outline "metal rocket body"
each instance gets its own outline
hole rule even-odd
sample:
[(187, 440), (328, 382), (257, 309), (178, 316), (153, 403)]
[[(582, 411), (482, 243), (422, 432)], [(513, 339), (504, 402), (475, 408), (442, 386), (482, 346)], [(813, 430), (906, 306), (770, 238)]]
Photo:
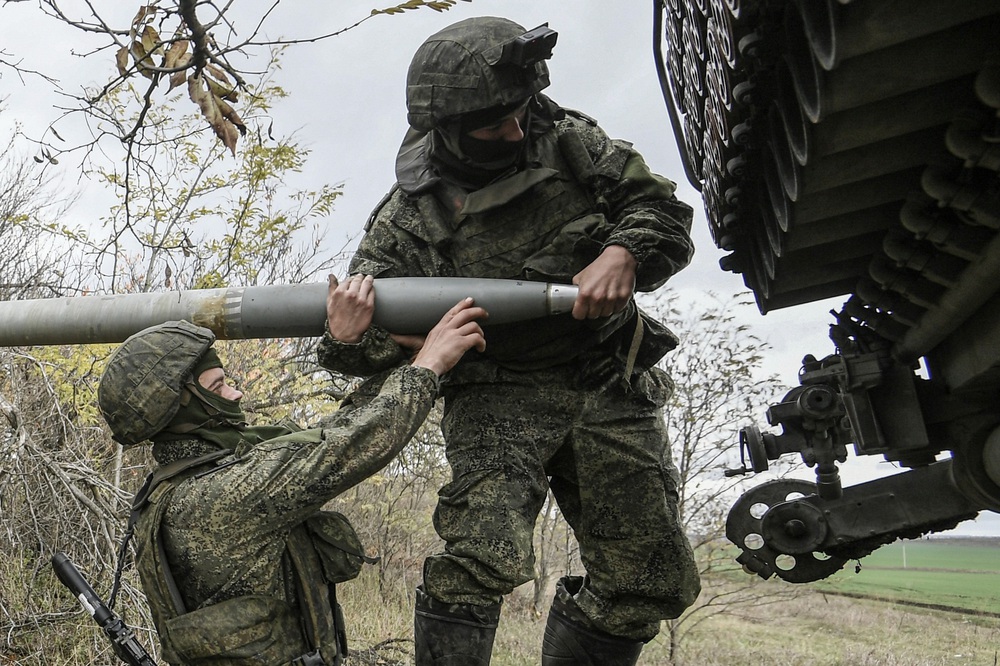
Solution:
[[(318, 337), (325, 332), (327, 283), (310, 283), (115, 295), (104, 295), (0, 302), (0, 346), (18, 346), (105, 343), (121, 342), (136, 332), (165, 321), (185, 320), (212, 330), (219, 339), (244, 339), (290, 337)], [(465, 278), (381, 278), (374, 281), (376, 300), (373, 322), (394, 333), (415, 334), (428, 332), (455, 303), (470, 296), (491, 315), (485, 325), (527, 320), (571, 312), (577, 293), (576, 286), (516, 280)]]

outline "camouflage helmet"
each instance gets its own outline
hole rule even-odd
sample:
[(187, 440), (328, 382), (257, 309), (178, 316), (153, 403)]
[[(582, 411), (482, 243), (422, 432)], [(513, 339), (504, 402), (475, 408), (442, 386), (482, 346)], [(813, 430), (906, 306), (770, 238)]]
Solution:
[[(415, 131), (428, 132), (438, 127), (445, 119), (492, 107), (510, 105), (525, 100), (550, 84), (548, 69), (544, 61), (548, 54), (525, 66), (509, 61), (510, 45), (527, 32), (523, 27), (507, 19), (492, 17), (476, 17), (455, 23), (429, 37), (417, 50), (411, 62), (407, 76), (406, 98), (408, 123)], [(549, 52), (557, 34), (547, 29)]]
[(128, 338), (110, 357), (99, 384), (98, 399), (100, 410), (111, 429), (114, 439), (125, 447), (138, 445), (162, 430), (178, 411), (184, 386), (193, 379), (192, 370), (216, 339), (211, 330), (183, 321), (173, 321), (148, 328)]

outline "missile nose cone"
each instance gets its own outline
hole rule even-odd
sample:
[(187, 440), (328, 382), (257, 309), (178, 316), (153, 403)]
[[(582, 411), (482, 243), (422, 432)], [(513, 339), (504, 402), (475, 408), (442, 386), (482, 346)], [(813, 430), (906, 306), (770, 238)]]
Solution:
[(550, 284), (547, 290), (548, 312), (553, 315), (562, 314), (571, 312), (578, 294), (578, 287), (574, 285)]

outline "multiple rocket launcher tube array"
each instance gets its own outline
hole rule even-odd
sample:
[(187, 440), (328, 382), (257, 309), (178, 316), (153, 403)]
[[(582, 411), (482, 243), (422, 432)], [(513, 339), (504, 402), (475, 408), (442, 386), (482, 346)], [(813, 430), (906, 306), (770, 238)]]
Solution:
[[(0, 347), (121, 342), (141, 330), (167, 321), (185, 320), (212, 330), (219, 339), (319, 337), (325, 332), (327, 283), (310, 283), (114, 295), (99, 295), (0, 302)], [(572, 285), (501, 279), (461, 278), (379, 278), (374, 281), (375, 299), (373, 322), (395, 334), (427, 333), (453, 305), (470, 296), (491, 315), (484, 325), (510, 323), (571, 312), (578, 290)]]

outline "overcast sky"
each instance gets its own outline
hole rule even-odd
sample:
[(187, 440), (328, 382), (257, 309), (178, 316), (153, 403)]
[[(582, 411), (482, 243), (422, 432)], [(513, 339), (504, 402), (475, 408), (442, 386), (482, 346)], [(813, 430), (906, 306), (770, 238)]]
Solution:
[[(699, 195), (684, 177), (657, 79), (652, 54), (652, 0), (473, 0), (441, 13), (425, 9), (392, 16), (377, 16), (341, 36), (288, 49), (277, 82), (291, 94), (273, 110), (276, 133), (295, 132), (312, 153), (302, 176), (292, 184), (301, 188), (344, 182), (344, 192), (329, 220), (332, 252), (346, 243), (352, 249), (371, 210), (394, 181), (393, 160), (405, 127), (404, 78), (412, 54), (426, 36), (453, 22), (476, 15), (506, 16), (530, 29), (547, 21), (560, 37), (549, 65), (552, 83), (545, 93), (564, 106), (577, 109), (597, 119), (610, 136), (632, 142), (653, 170), (678, 182), (678, 196), (695, 207), (696, 256), (692, 265), (670, 281), (669, 286), (689, 300), (708, 290), (725, 295), (744, 290), (741, 277), (719, 270), (720, 251), (712, 244)], [(86, 37), (51, 20), (41, 19), (35, 2), (0, 5), (0, 49), (20, 58), (24, 67), (56, 73), (67, 90), (107, 82), (115, 73), (111, 54), (71, 57), (70, 46), (78, 53), (88, 52)], [(830, 308), (840, 308), (843, 297), (762, 315), (752, 308), (741, 314), (756, 334), (773, 347), (766, 370), (777, 374), (786, 385), (794, 387), (800, 360), (808, 352), (819, 357), (834, 352), (827, 335)], [(269, 17), (264, 31), (271, 37), (308, 38), (339, 30), (367, 16), (371, 9), (393, 6), (393, 0), (357, 2), (318, 0), (285, 1)], [(55, 107), (64, 102), (39, 80), (29, 78), (24, 84), (9, 72), (0, 72), (0, 98), (6, 98), (6, 112), (0, 115), (0, 138), (7, 135), (14, 120), (36, 137), (59, 114)], [(841, 471), (849, 484), (890, 472), (888, 466), (872, 457), (859, 459), (852, 456)], [(107, 210), (109, 194), (83, 182), (83, 202), (73, 213), (78, 224)], [(236, 29), (246, 36), (270, 4), (255, 0), (234, 2)], [(974, 524), (967, 523), (960, 533), (1000, 533), (1000, 516), (989, 514)], [(139, 3), (114, 0), (95, 3), (120, 13), (119, 25), (126, 26)], [(76, 182), (72, 160), (65, 161), (67, 184)], [(762, 411), (758, 426), (767, 427)]]
[[(685, 180), (655, 72), (652, 54), (652, 1), (542, 0), (474, 0), (440, 13), (425, 9), (399, 15), (375, 17), (353, 30), (329, 40), (288, 48), (278, 81), (291, 95), (273, 110), (276, 133), (294, 132), (313, 151), (304, 174), (293, 183), (297, 188), (344, 182), (344, 193), (330, 219), (332, 248), (340, 249), (340, 239), (357, 238), (371, 210), (394, 181), (393, 160), (405, 127), (404, 77), (412, 54), (426, 36), (455, 21), (475, 15), (504, 15), (530, 28), (546, 22), (560, 34), (550, 65), (552, 85), (544, 92), (564, 106), (578, 109), (597, 119), (610, 136), (632, 142), (653, 170), (678, 182), (678, 196), (695, 207), (696, 261), (669, 283), (674, 290), (693, 295), (709, 289), (727, 295), (744, 289), (741, 277), (719, 270), (720, 253), (711, 241), (699, 194)], [(23, 58), (26, 67), (56, 74), (67, 91), (107, 82), (115, 71), (110, 53), (82, 57), (69, 56), (69, 47), (81, 54), (98, 43), (52, 20), (40, 20), (37, 5), (27, 2), (0, 6), (0, 49)], [(827, 310), (843, 301), (837, 298), (828, 304), (772, 313), (764, 318), (751, 308), (746, 317), (775, 349), (775, 356), (789, 354), (775, 369), (787, 384), (794, 384), (800, 358), (806, 353), (821, 355), (834, 351), (826, 336)], [(371, 9), (393, 5), (298, 0), (281, 4), (268, 18), (265, 30), (272, 37), (305, 38), (336, 31), (368, 15)], [(38, 136), (60, 113), (54, 108), (67, 102), (38, 79), (28, 79), (25, 85), (7, 71), (0, 79), (0, 98), (6, 98), (7, 113), (0, 115), (0, 131), (19, 121), (29, 135)], [(110, 194), (83, 182), (84, 203), (75, 210), (74, 219), (84, 222), (106, 211)], [(241, 0), (236, 3), (236, 28), (246, 35), (269, 4), (256, 0)], [(127, 25), (135, 9), (133, 2), (99, 2), (120, 13), (120, 25)], [(71, 185), (75, 176), (72, 158), (61, 164)], [(59, 125), (61, 135), (67, 136), (66, 123)]]

